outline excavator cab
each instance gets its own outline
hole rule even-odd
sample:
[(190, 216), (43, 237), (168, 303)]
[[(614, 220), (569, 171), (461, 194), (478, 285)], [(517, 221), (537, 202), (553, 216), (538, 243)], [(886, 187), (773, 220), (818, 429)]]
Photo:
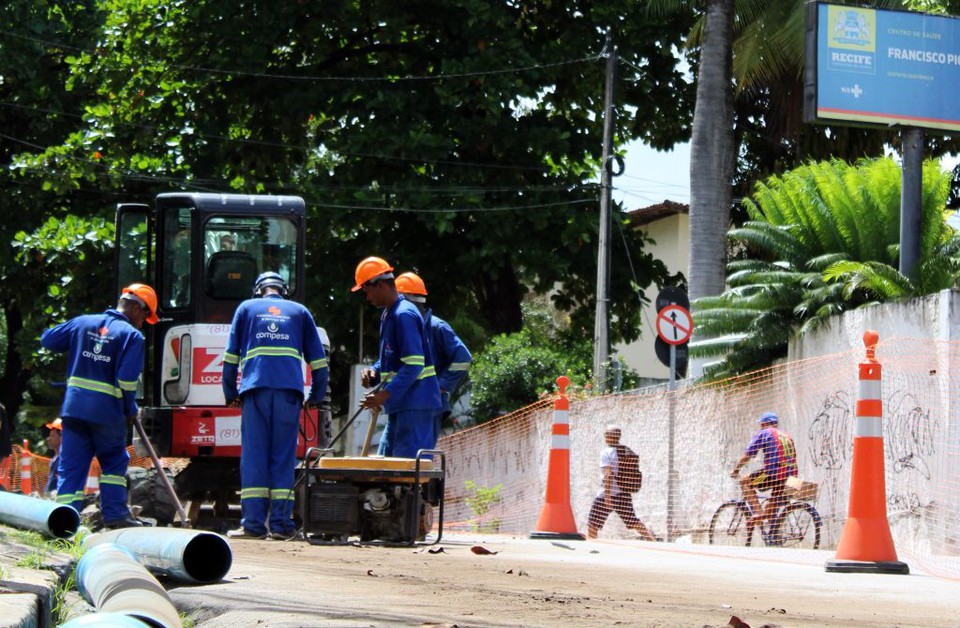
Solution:
[[(240, 409), (224, 407), (221, 380), (223, 356), (233, 315), (240, 302), (251, 297), (256, 276), (265, 271), (279, 272), (289, 287), (289, 299), (303, 302), (305, 294), (305, 204), (301, 197), (196, 193), (168, 193), (157, 196), (154, 205), (120, 204), (116, 212), (116, 295), (121, 287), (134, 282), (147, 282), (157, 290), (159, 323), (143, 330), (147, 337), (147, 354), (140, 394), (144, 427), (159, 455), (191, 458), (193, 484), (186, 491), (203, 491), (214, 483), (239, 484), (238, 463), (240, 452)], [(329, 418), (319, 415), (302, 415), (297, 455), (302, 456), (309, 447), (323, 446)], [(329, 352), (328, 338), (321, 328), (321, 339)], [(309, 371), (304, 364), (306, 387), (309, 391)]]

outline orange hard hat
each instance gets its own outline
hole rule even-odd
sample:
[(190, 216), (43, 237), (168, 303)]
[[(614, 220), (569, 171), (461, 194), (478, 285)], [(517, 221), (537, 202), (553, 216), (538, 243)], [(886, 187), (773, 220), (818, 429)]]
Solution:
[(423, 296), (427, 296), (428, 292), (422, 279), (416, 274), (412, 272), (405, 272), (396, 277), (396, 286), (399, 293), (408, 294)]
[(52, 430), (54, 429), (62, 431), (62, 422), (61, 418), (57, 418), (51, 422), (46, 424), (45, 427)]
[(372, 280), (393, 278), (393, 268), (382, 258), (370, 256), (364, 259), (357, 265), (355, 272), (355, 277), (356, 285), (351, 289), (352, 293), (361, 290), (363, 284)]
[(145, 322), (151, 324), (155, 324), (160, 321), (157, 312), (157, 296), (153, 288), (145, 284), (139, 283), (134, 283), (122, 289), (122, 293), (121, 298), (133, 300), (149, 311)]

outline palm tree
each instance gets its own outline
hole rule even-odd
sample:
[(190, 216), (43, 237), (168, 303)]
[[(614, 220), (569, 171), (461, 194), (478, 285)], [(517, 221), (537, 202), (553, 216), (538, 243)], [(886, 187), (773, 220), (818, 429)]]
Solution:
[[(699, 49), (696, 100), (691, 139), (690, 239), (689, 292), (693, 299), (723, 292), (723, 266), (726, 260), (725, 236), (728, 226), (738, 147), (745, 136), (755, 138), (750, 146), (752, 161), (745, 166), (751, 174), (779, 172), (809, 155), (841, 156), (851, 159), (878, 153), (892, 134), (848, 127), (809, 127), (801, 124), (804, 56), (805, 0), (703, 0), (701, 17), (687, 38), (687, 50)], [(954, 0), (877, 0), (875, 8), (908, 9), (942, 12), (959, 4)], [(688, 5), (676, 0), (647, 0), (651, 11), (676, 11)], [(735, 136), (735, 93), (737, 110), (743, 113)], [(940, 145), (940, 155), (948, 148)]]
[(703, 35), (700, 51), (696, 98), (692, 128), (690, 171), (690, 256), (688, 286), (691, 298), (720, 294), (724, 287), (723, 269), (726, 259), (726, 249), (723, 235), (728, 228), (735, 157), (733, 118), (732, 50), (735, 0), (707, 0), (705, 4)]
[(953, 286), (960, 275), (960, 236), (946, 223), (944, 211), (952, 177), (933, 160), (926, 162), (923, 169), (922, 248), (917, 282), (912, 282), (897, 271), (901, 169), (891, 158), (878, 158), (851, 165), (841, 161), (813, 162), (758, 184), (752, 197), (743, 201), (750, 220), (728, 234), (731, 249), (738, 252), (738, 258), (727, 265), (727, 290), (719, 296), (700, 298), (693, 303), (700, 339), (690, 346), (694, 357), (726, 355), (706, 376), (712, 379), (730, 376), (769, 365), (773, 360), (785, 356), (788, 340), (795, 334), (808, 333), (833, 314), (879, 301), (929, 293)]

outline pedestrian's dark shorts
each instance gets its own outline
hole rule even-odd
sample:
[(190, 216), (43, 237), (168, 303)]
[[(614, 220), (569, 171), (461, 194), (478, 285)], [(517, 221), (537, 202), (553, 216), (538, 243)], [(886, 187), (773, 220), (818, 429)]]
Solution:
[(588, 522), (589, 526), (598, 529), (602, 528), (610, 513), (614, 511), (618, 514), (628, 528), (636, 525), (640, 522), (635, 513), (631, 496), (629, 493), (619, 493), (612, 496), (611, 503), (607, 503), (602, 496), (598, 496), (593, 503), (588, 518)]

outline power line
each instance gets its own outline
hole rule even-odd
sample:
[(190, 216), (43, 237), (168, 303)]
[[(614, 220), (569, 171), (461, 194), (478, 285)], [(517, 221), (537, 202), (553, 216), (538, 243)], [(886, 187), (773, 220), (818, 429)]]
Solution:
[[(380, 76), (376, 77), (354, 76), (339, 77), (334, 76), (274, 74), (269, 73), (176, 64), (170, 64), (166, 67), (187, 71), (224, 75), (308, 82), (383, 82), (432, 81), (459, 78), (468, 78), (504, 74), (520, 73), (598, 60), (603, 55), (590, 55), (590, 56), (548, 63), (532, 64), (532, 65), (480, 71), (414, 76)], [(29, 36), (0, 29), (0, 34), (52, 47), (83, 52), (93, 55), (96, 51), (62, 43)]]
[[(404, 157), (393, 156), (374, 153), (335, 151), (336, 155), (346, 157), (375, 159), (388, 162), (392, 161), (406, 163), (445, 165), (474, 168), (482, 168), (494, 170), (511, 170), (537, 172), (549, 172), (549, 168), (543, 167), (504, 163), (491, 164), (451, 160)], [(308, 152), (316, 149), (316, 147), (284, 143), (237, 138), (212, 134), (190, 133), (191, 137), (207, 140), (212, 140), (243, 145), (260, 146)], [(75, 118), (83, 120), (83, 116), (40, 107), (32, 107), (6, 102), (0, 102), (0, 106), (22, 110), (33, 111), (58, 116)], [(141, 125), (129, 123), (120, 123), (116, 126), (155, 132), (163, 132), (167, 130), (153, 125)]]

